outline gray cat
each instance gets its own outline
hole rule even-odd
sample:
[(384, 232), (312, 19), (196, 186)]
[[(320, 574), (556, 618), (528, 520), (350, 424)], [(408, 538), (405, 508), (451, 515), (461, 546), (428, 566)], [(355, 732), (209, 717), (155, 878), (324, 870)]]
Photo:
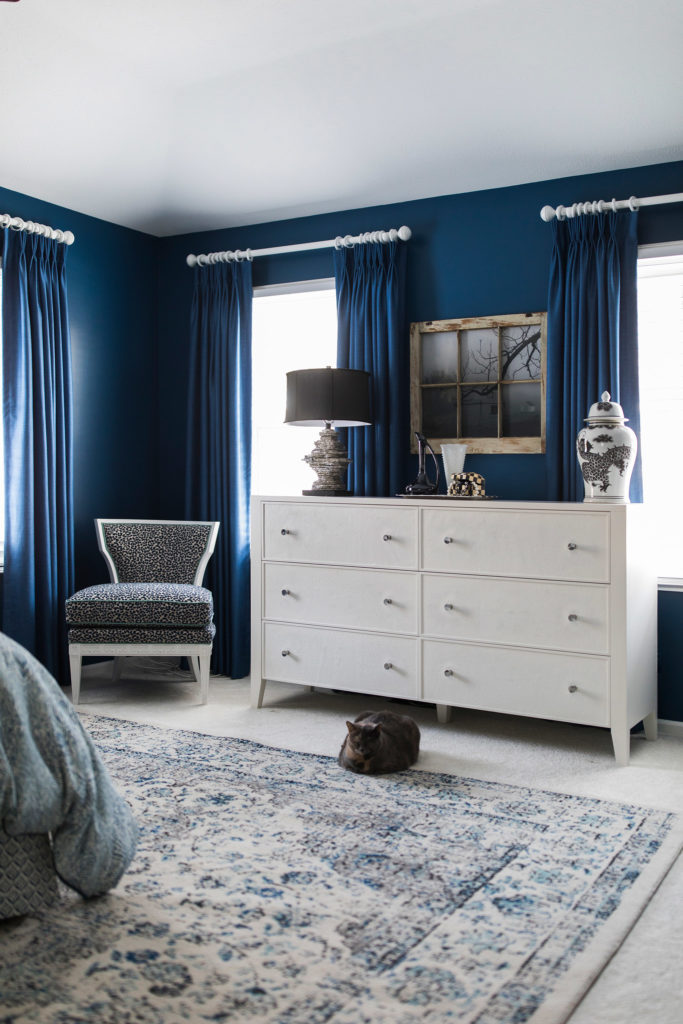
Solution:
[(420, 731), (417, 725), (410, 717), (387, 711), (376, 712), (364, 711), (352, 722), (346, 721), (348, 733), (343, 742), (337, 759), (341, 766), (356, 773), (377, 774), (402, 771), (417, 761), (419, 751)]

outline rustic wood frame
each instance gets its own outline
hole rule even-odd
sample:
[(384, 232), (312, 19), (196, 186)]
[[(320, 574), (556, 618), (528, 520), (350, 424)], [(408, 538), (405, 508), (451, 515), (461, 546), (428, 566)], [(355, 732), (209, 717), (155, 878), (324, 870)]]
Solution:
[[(479, 329), (498, 329), (498, 376), (487, 383), (496, 385), (498, 400), (498, 436), (481, 438), (460, 436), (438, 437), (428, 437), (430, 444), (436, 449), (443, 443), (466, 443), (468, 453), (543, 453), (546, 449), (547, 312), (531, 313), (476, 317), (412, 323), (410, 327), (410, 401), (411, 423), (411, 451), (416, 453), (415, 432), (426, 433), (422, 428), (422, 390), (431, 387), (444, 387), (443, 382), (434, 385), (422, 384), (422, 335), (443, 332), (458, 332), (466, 330)], [(515, 381), (502, 378), (500, 374), (501, 359), (502, 329), (517, 326), (527, 326), (537, 324), (540, 328), (541, 377), (525, 379), (519, 383), (539, 383), (541, 395), (541, 431), (539, 436), (523, 437), (501, 436), (502, 424), (502, 403), (500, 399), (500, 386), (514, 386)], [(456, 435), (460, 434), (461, 409), (460, 394), (462, 382), (458, 380), (451, 383), (458, 389), (457, 417), (458, 421)]]

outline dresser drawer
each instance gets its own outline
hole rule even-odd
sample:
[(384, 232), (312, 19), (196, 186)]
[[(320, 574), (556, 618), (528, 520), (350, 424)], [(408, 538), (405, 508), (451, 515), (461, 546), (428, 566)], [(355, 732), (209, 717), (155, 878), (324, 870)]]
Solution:
[(264, 678), (378, 695), (416, 698), (419, 693), (418, 677), (419, 639), (379, 634), (365, 634), (269, 622), (264, 624)]
[(263, 547), (264, 559), (369, 567), (415, 569), (418, 561), (418, 510), (414, 508), (368, 505), (326, 504), (322, 500), (320, 504), (270, 503), (264, 506)]
[(292, 563), (271, 562), (265, 564), (263, 594), (264, 617), (268, 619), (387, 632), (416, 634), (418, 630), (419, 580), (418, 575), (397, 571), (368, 570), (314, 566)]
[(609, 587), (597, 584), (578, 584), (485, 577), (425, 574), (423, 578), (423, 632), (429, 636), (463, 640), (535, 647), (593, 654), (607, 654), (609, 650)]
[(424, 641), (423, 658), (423, 698), (438, 704), (467, 707), (606, 727), (609, 723), (609, 659), (508, 647), (488, 647), (471, 644)]
[(610, 581), (609, 544), (609, 514), (600, 512), (572, 512), (505, 510), (460, 507), (447, 509), (424, 509), (421, 561), (423, 570), (434, 571), (605, 583)]

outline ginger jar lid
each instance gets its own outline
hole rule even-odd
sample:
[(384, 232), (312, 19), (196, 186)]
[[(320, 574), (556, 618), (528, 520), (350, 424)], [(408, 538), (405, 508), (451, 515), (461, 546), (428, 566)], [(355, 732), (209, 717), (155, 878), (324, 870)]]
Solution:
[(588, 416), (585, 421), (590, 423), (595, 422), (615, 422), (623, 423), (627, 422), (624, 416), (623, 410), (620, 404), (612, 401), (609, 392), (605, 391), (601, 396), (600, 401), (591, 405)]

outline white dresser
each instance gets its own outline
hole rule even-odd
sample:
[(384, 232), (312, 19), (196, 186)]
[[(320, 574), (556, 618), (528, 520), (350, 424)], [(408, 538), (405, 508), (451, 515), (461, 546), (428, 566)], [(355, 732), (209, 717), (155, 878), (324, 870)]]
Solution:
[(627, 505), (423, 499), (254, 497), (252, 504), (252, 705), (261, 707), (267, 679), (435, 703), (440, 722), (447, 722), (452, 707), (467, 707), (610, 728), (617, 763), (628, 763), (630, 728), (642, 720), (649, 740), (656, 737), (656, 580), (650, 565), (643, 506)]

